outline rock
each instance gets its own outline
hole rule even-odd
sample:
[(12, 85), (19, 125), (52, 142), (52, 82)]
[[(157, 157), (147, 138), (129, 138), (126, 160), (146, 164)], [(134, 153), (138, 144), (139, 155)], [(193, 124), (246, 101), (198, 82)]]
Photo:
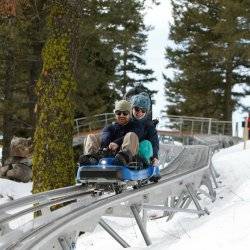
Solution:
[(11, 170), (7, 171), (7, 173), (6, 175), (9, 179), (22, 182), (29, 182), (32, 178), (32, 169), (28, 166), (24, 164), (19, 163), (17, 164), (12, 164), (13, 168)]
[(23, 138), (15, 137), (11, 140), (10, 151), (10, 156), (17, 157), (23, 157), (23, 158), (31, 156), (32, 150), (33, 149), (32, 144), (32, 139), (30, 138)]
[(32, 156), (31, 156), (27, 158), (22, 158), (19, 162), (31, 168), (32, 166)]
[(16, 156), (11, 156), (9, 157), (5, 160), (4, 165), (8, 165), (14, 163), (18, 163), (22, 160), (27, 158), (25, 158)]
[(7, 178), (16, 181), (23, 182), (27, 182), (31, 181), (32, 177), (32, 142), (31, 138), (26, 139), (22, 138), (14, 137), (11, 142), (10, 149), (10, 157), (7, 158), (3, 165), (3, 167), (0, 167), (0, 177), (5, 178)]
[(10, 164), (6, 165), (5, 165), (0, 168), (0, 177), (5, 177), (8, 171), (12, 169), (12, 165)]

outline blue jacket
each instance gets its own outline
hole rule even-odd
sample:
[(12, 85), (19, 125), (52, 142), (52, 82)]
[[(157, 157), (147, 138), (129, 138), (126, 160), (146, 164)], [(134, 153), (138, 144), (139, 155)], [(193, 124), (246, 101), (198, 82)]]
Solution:
[(101, 137), (101, 148), (106, 148), (112, 142), (114, 142), (119, 145), (119, 148), (122, 145), (124, 137), (128, 132), (132, 132), (136, 133), (140, 142), (142, 139), (144, 134), (144, 130), (142, 124), (138, 123), (139, 122), (130, 119), (130, 121), (125, 125), (121, 125), (117, 123), (116, 122), (112, 124), (105, 127), (102, 132)]
[[(153, 124), (152, 120), (150, 120), (146, 118), (139, 120), (136, 121), (139, 122), (143, 126), (144, 134), (142, 140), (148, 140), (151, 142), (153, 149), (153, 158), (157, 158), (158, 160), (159, 144), (159, 140), (157, 131), (154, 124)], [(134, 117), (133, 120), (136, 120)]]

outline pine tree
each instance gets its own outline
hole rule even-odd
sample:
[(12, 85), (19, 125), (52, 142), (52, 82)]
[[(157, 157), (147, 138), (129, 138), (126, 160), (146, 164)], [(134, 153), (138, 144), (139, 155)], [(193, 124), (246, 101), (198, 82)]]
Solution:
[[(18, 1), (13, 1), (13, 6), (11, 9), (15, 15), (9, 15), (1, 14), (0, 35), (0, 59), (1, 63), (0, 72), (1, 77), (0, 84), (0, 122), (1, 120), (0, 129), (3, 133), (3, 162), (9, 155), (9, 150), (10, 142), (13, 136), (32, 136), (35, 124), (34, 114), (35, 94), (32, 87), (35, 81), (38, 77), (39, 66), (34, 69), (34, 65), (38, 65), (41, 60), (41, 45), (40, 38), (43, 36), (38, 28), (45, 19), (42, 15), (45, 1), (40, 1), (34, 9), (32, 5), (34, 2), (26, 0), (22, 0)], [(34, 47), (38, 48), (35, 54), (33, 50)]]
[(109, 2), (105, 2), (98, 0), (94, 1), (81, 1), (81, 8), (85, 10), (82, 14), (80, 22), (80, 49), (77, 74), (77, 90), (76, 97), (77, 107), (77, 112), (76, 116), (90, 116), (92, 115), (111, 111), (114, 101), (117, 97), (115, 90), (110, 87), (110, 83), (114, 80), (114, 71), (116, 66), (116, 62), (114, 56), (114, 44), (111, 37), (115, 36), (115, 33), (109, 31), (111, 11), (109, 7)]
[(18, 62), (24, 57), (24, 50), (20, 49), (22, 48), (21, 31), (22, 25), (16, 16), (16, 6), (13, 1), (9, 8), (7, 12), (1, 10), (0, 21), (0, 60), (1, 64), (0, 69), (0, 106), (1, 122), (0, 129), (3, 133), (3, 152), (2, 163), (9, 157), (9, 146), (14, 133), (21, 130), (23, 123), (18, 120), (18, 112), (22, 112), (24, 108), (22, 97), (25, 96), (24, 85), (19, 83), (25, 80), (25, 73), (23, 68), (18, 67)]
[(112, 111), (114, 100), (126, 92), (126, 87), (135, 85), (138, 83), (146, 83), (156, 80), (151, 76), (153, 71), (145, 68), (145, 60), (141, 57), (144, 53), (147, 39), (146, 33), (147, 29), (143, 22), (142, 12), (144, 9), (144, 1), (133, 0), (125, 1), (118, 0), (110, 1), (104, 1), (96, 0), (94, 1), (81, 1), (81, 8), (85, 10), (82, 14), (81, 27), (80, 31), (81, 37), (81, 52), (79, 56), (79, 61), (77, 81), (78, 85), (77, 96), (77, 116), (87, 116), (98, 113)]
[(121, 1), (114, 1), (112, 8), (114, 15), (114, 21), (116, 25), (117, 33), (115, 40), (117, 44), (115, 48), (116, 56), (118, 62), (118, 66), (116, 69), (116, 75), (115, 88), (119, 91), (122, 96), (126, 93), (127, 87), (133, 87), (137, 84), (141, 84), (155, 81), (156, 80), (153, 76), (153, 70), (145, 68), (146, 63), (142, 56), (145, 54), (147, 39), (147, 32), (151, 29), (144, 24), (143, 16), (145, 9), (145, 1), (133, 0), (124, 1), (120, 0)]
[(37, 106), (37, 113), (38, 117), (35, 135), (35, 146), (33, 160), (33, 193), (41, 192), (74, 184), (74, 177), (75, 170), (73, 158), (72, 140), (73, 134), (74, 102), (72, 98), (75, 91), (76, 85), (74, 77), (74, 64), (76, 57), (77, 47), (77, 33), (76, 10), (66, 1), (62, 0), (60, 1), (53, 1), (50, 8), (50, 12), (47, 23), (47, 27), (49, 34), (42, 53), (43, 61), (43, 66), (41, 75), (36, 87), (38, 99)]
[[(175, 68), (175, 75), (173, 79), (165, 76), (166, 82), (166, 95), (169, 102), (168, 109), (168, 114), (189, 115), (213, 117), (227, 120), (231, 120), (232, 112), (239, 103), (237, 97), (242, 95), (238, 92), (233, 90), (233, 87), (239, 83), (234, 75), (233, 80), (228, 81), (227, 68), (237, 57), (242, 64), (245, 60), (247, 51), (239, 39), (243, 38), (241, 32), (236, 32), (237, 23), (236, 20), (240, 15), (247, 16), (243, 9), (236, 11), (233, 6), (235, 1), (225, 1), (228, 5), (227, 7), (223, 1), (214, 1), (210, 0), (202, 1), (198, 0), (194, 1), (173, 0), (174, 19), (175, 21), (171, 28), (170, 38), (175, 42), (175, 47), (168, 47), (166, 51), (166, 57), (168, 61), (168, 68)], [(227, 36), (220, 29), (222, 22), (224, 28), (228, 27), (231, 31), (231, 35), (237, 33), (233, 42), (236, 46), (230, 48), (231, 52), (233, 51), (234, 57), (225, 57), (225, 51), (229, 52), (225, 45), (229, 41)], [(234, 14), (230, 13), (230, 7)], [(226, 12), (228, 16), (225, 18)], [(237, 1), (239, 6), (240, 1)]]
[(248, 108), (240, 104), (240, 97), (244, 96), (247, 92), (236, 90), (235, 87), (250, 86), (250, 77), (247, 72), (250, 68), (250, 2), (245, 0), (222, 0), (220, 3), (220, 17), (214, 28), (214, 34), (219, 37), (219, 38), (210, 54), (217, 64), (217, 68), (221, 71), (222, 83), (223, 97), (222, 95), (224, 110), (224, 120), (231, 120), (233, 112), (236, 106), (241, 106), (244, 108)]
[[(15, 69), (14, 52), (12, 48), (11, 49), (10, 36), (9, 32), (1, 25), (2, 36), (0, 41), (1, 47), (1, 57), (0, 80), (0, 108), (2, 116), (2, 124), (1, 129), (3, 133), (3, 141), (2, 160), (2, 164), (8, 158), (9, 154), (9, 148), (13, 133), (13, 113), (14, 106), (13, 104), (14, 100), (13, 91), (15, 76), (14, 77)], [(2, 22), (6, 25), (5, 27), (9, 28), (9, 26), (6, 22)]]
[(41, 54), (44, 43), (46, 39), (46, 25), (47, 9), (49, 2), (48, 0), (43, 0), (36, 2), (27, 0), (21, 7), (21, 15), (24, 26), (22, 33), (23, 47), (28, 46), (28, 50), (26, 50), (25, 61), (26, 72), (28, 80), (26, 82), (26, 96), (27, 122), (30, 126), (30, 130), (29, 135), (33, 136), (35, 128), (36, 121), (35, 112), (34, 112), (37, 99), (36, 100), (35, 86), (40, 74), (42, 66)]

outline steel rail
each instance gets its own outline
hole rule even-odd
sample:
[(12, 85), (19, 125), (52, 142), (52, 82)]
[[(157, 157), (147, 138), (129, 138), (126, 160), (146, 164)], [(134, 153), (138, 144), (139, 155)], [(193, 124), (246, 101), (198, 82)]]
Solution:
[(48, 199), (55, 199), (55, 198), (60, 196), (64, 196), (72, 192), (75, 192), (82, 191), (83, 187), (79, 185), (75, 186), (73, 186), (61, 188), (45, 192), (35, 194), (20, 198), (16, 200), (10, 201), (7, 203), (0, 205), (0, 213), (5, 212), (8, 210), (15, 209), (19, 207), (36, 203), (43, 202), (45, 198)]
[(45, 207), (49, 207), (55, 205), (60, 204), (64, 202), (68, 202), (74, 200), (75, 200), (78, 198), (82, 198), (82, 196), (88, 196), (93, 194), (94, 190), (87, 190), (87, 191), (71, 193), (65, 196), (49, 201), (39, 204), (30, 204), (28, 205), (33, 205), (32, 207), (19, 211), (13, 214), (1, 214), (0, 217), (0, 225), (6, 223), (24, 215), (41, 210), (42, 209)]
[[(106, 198), (97, 200), (80, 206), (81, 202), (76, 209), (69, 212), (65, 213), (60, 217), (50, 218), (50, 222), (46, 221), (46, 225), (41, 225), (25, 232), (20, 233), (22, 230), (22, 228), (13, 231), (5, 237), (3, 238), (7, 238), (15, 235), (15, 244), (6, 243), (6, 240), (4, 245), (0, 246), (0, 248), (5, 246), (4, 250), (9, 247), (12, 249), (19, 246), (23, 249), (30, 249), (29, 244), (28, 246), (25, 244), (34, 238), (44, 239), (42, 236), (44, 231), (45, 234), (44, 237), (52, 237), (50, 234), (51, 232), (55, 237), (55, 232), (61, 232), (60, 226), (61, 227), (65, 229), (65, 225), (69, 226), (73, 224), (71, 215), (79, 212), (84, 213), (86, 212), (91, 214), (89, 216), (91, 217), (93, 207), (99, 211), (105, 209), (103, 206), (111, 203), (115, 203), (120, 202), (120, 199), (125, 200), (133, 200), (133, 197), (141, 196), (144, 192), (151, 192), (151, 190), (156, 189), (169, 184), (183, 178), (185, 176), (192, 175), (196, 172), (202, 171), (207, 169), (209, 160), (209, 147), (201, 145), (203, 146), (193, 146), (183, 149), (179, 155), (168, 165), (167, 170), (161, 171), (162, 175), (161, 181), (157, 184), (150, 184), (142, 188), (137, 191), (129, 190), (120, 195), (115, 196), (115, 198)], [(58, 221), (62, 221), (59, 227), (55, 228), (53, 225), (57, 224)], [(53, 230), (47, 235), (46, 233), (52, 226)], [(26, 212), (22, 211), (21, 210), (20, 215)], [(58, 192), (51, 192), (53, 193), (58, 195)], [(189, 167), (187, 168), (183, 168), (184, 165)], [(75, 197), (79, 196), (79, 194), (75, 194)], [(40, 198), (45, 196), (43, 194)], [(75, 189), (78, 190), (79, 187)], [(47, 203), (48, 205), (52, 203)], [(21, 247), (22, 244), (24, 248)], [(34, 202), (32, 199), (32, 203)], [(14, 217), (17, 218), (18, 216)]]
[[(96, 200), (90, 203), (92, 204), (82, 204), (80, 208), (78, 207), (73, 210), (58, 217), (53, 220), (49, 221), (46, 221), (46, 224), (39, 225), (31, 230), (21, 234), (20, 233), (19, 240), (15, 242), (8, 241), (3, 247), (0, 242), (0, 249), (4, 249), (9, 250), (14, 249), (14, 248), (19, 246), (22, 241), (24, 241), (30, 237), (37, 236), (37, 234), (40, 234), (41, 230), (48, 228), (50, 226), (54, 226), (52, 225), (56, 223), (56, 221), (65, 219), (69, 214), (76, 212), (81, 208), (86, 208), (90, 206), (90, 205), (95, 206), (93, 205), (97, 204), (103, 200), (106, 200), (107, 198), (100, 197), (100, 199), (96, 201)], [(24, 249), (30, 249), (29, 247), (25, 247)], [(16, 232), (15, 231), (14, 229), (14, 235)]]
[[(110, 206), (114, 203), (120, 202), (131, 199), (136, 196), (140, 195), (144, 192), (147, 192), (153, 189), (159, 188), (161, 186), (165, 186), (169, 182), (174, 181), (178, 179), (198, 171), (200, 171), (209, 165), (203, 163), (201, 167), (196, 161), (195, 161), (199, 166), (196, 165), (196, 169), (192, 168), (184, 173), (183, 172), (175, 175), (164, 174), (162, 180), (157, 184), (151, 184), (144, 187), (137, 191), (132, 190), (116, 196), (112, 197), (105, 198), (104, 200), (100, 200), (94, 203), (90, 203), (89, 205), (84, 204), (76, 209), (65, 214), (60, 218), (56, 218), (54, 222), (48, 223), (44, 226), (22, 235), (21, 239), (17, 241), (15, 246), (17, 246), (23, 242), (28, 240), (28, 245), (25, 244), (24, 248), (21, 247), (20, 249), (30, 249), (40, 242), (45, 237), (51, 237), (52, 233), (54, 236), (55, 231), (59, 231), (68, 226), (77, 222), (73, 219), (78, 217), (78, 220), (85, 219), (97, 210), (102, 210)], [(12, 243), (11, 247), (14, 247)], [(31, 245), (30, 239), (32, 243)]]
[[(190, 151), (192, 150), (194, 151), (197, 149), (209, 150), (207, 149), (209, 148), (205, 146), (198, 147), (200, 146), (195, 146), (196, 148), (192, 148), (192, 146), (188, 146), (190, 147), (185, 147), (183, 151), (178, 155), (180, 156), (173, 161), (172, 161), (171, 165), (165, 169), (162, 169), (161, 174), (162, 176), (171, 174), (172, 173), (179, 173), (176, 171), (182, 171), (184, 170), (183, 166), (186, 165), (191, 165), (186, 163), (188, 163), (188, 161), (194, 160)], [(204, 162), (206, 162), (209, 160), (207, 159), (206, 158)], [(194, 164), (194, 163), (191, 163), (193, 168)], [(200, 155), (199, 153), (198, 155)], [(190, 158), (191, 156), (191, 160)]]
[[(4, 204), (0, 206), (0, 212), (2, 212), (0, 215), (0, 225), (6, 223), (29, 213), (37, 211), (48, 206), (50, 206), (71, 200), (73, 198), (82, 197), (80, 196), (85, 195), (86, 191), (83, 191), (83, 186), (77, 185), (79, 186), (67, 187), (58, 189), (46, 192), (36, 194), (24, 197)], [(8, 212), (11, 210), (16, 209), (25, 206), (32, 206), (32, 207), (24, 209), (15, 213), (9, 214)], [(178, 155), (172, 160), (175, 160), (179, 155)]]
[[(101, 201), (96, 202), (95, 204), (91, 204), (88, 206), (84, 205), (66, 214), (60, 218), (55, 220), (54, 222), (49, 224), (35, 232), (31, 232), (30, 235), (16, 245), (17, 249), (23, 250), (26, 249), (33, 249), (34, 247), (37, 249), (42, 246), (44, 238), (46, 241), (51, 240), (57, 233), (57, 235), (71, 225), (75, 225), (80, 221), (82, 222), (90, 217), (95, 216), (99, 214), (104, 214), (105, 210), (112, 206), (116, 205), (118, 203), (126, 202), (127, 200), (132, 199), (136, 196), (140, 195), (140, 196), (151, 191), (151, 189), (155, 189), (161, 186), (166, 186), (166, 182), (173, 181), (177, 181), (184, 175), (174, 176), (174, 177), (163, 180), (156, 185), (152, 184), (145, 187), (140, 190), (136, 191), (131, 191), (111, 197), (109, 197)], [(190, 169), (189, 174), (203, 170), (201, 169), (197, 169), (192, 171)]]

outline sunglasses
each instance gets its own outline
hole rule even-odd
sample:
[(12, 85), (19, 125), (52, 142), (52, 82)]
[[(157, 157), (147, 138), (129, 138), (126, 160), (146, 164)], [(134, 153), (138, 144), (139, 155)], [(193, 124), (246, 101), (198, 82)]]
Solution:
[(140, 112), (141, 110), (142, 113), (146, 113), (146, 110), (138, 107), (134, 107), (134, 109), (136, 112)]
[(118, 116), (120, 116), (122, 113), (124, 116), (128, 116), (129, 115), (129, 111), (121, 111), (117, 110), (116, 112), (115, 110), (115, 114)]

